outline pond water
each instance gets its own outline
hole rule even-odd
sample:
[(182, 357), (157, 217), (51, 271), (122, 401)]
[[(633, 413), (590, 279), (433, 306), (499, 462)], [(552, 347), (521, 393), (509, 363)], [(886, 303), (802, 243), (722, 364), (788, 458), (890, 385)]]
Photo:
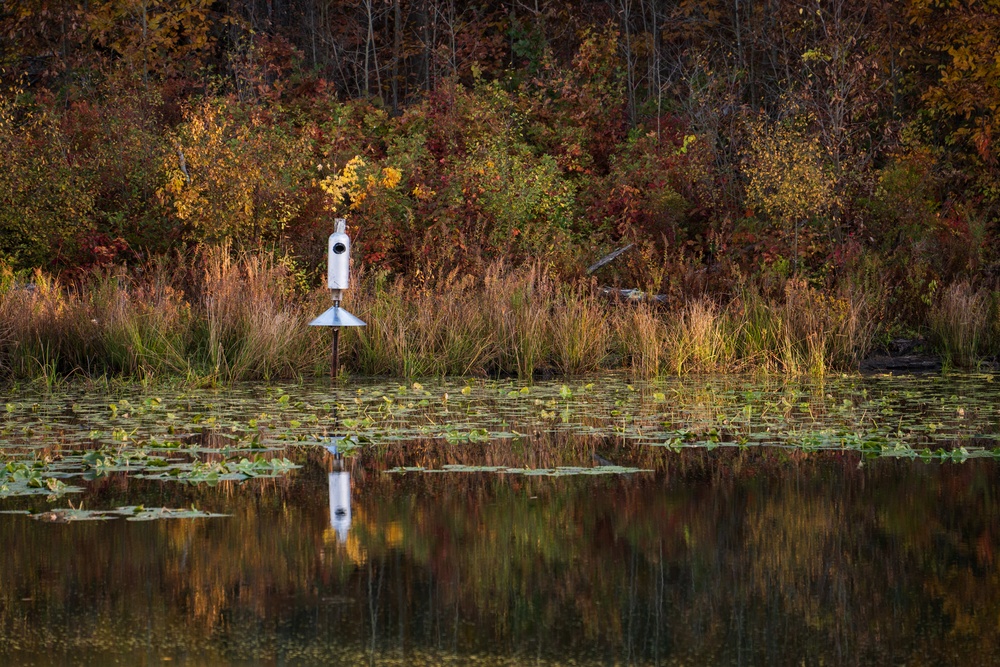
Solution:
[(813, 665), (1000, 664), (1000, 504), (996, 491), (1000, 448), (1000, 393), (990, 374), (909, 377), (843, 377), (818, 382), (772, 383), (734, 376), (637, 384), (620, 375), (533, 385), (472, 381), (190, 390), (132, 387), (110, 391), (76, 386), (51, 394), (10, 391), (0, 419), (0, 665), (151, 664)]

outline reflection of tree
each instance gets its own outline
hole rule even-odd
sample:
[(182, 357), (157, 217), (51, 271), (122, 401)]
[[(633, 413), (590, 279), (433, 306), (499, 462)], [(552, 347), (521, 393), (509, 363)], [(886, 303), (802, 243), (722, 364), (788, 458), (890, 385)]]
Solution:
[[(940, 661), (985, 664), (981, 656), (997, 647), (1000, 588), (996, 573), (1000, 513), (991, 486), (996, 466), (982, 462), (943, 466), (879, 460), (859, 469), (857, 455), (788, 459), (772, 451), (674, 453), (662, 448), (635, 449), (614, 441), (549, 435), (539, 441), (480, 445), (422, 442), (387, 448), (378, 460), (363, 457), (353, 468), (353, 551), (330, 539), (325, 461), (310, 452), (296, 478), (208, 488), (143, 483), (112, 476), (82, 498), (88, 508), (140, 501), (148, 506), (196, 506), (233, 513), (232, 518), (212, 521), (50, 526), (15, 518), (0, 519), (0, 540), (7, 545), (0, 580), (0, 656), (10, 651), (11, 637), (36, 650), (62, 646), (42, 630), (54, 623), (78, 629), (94, 651), (125, 651), (139, 641), (127, 638), (118, 650), (99, 639), (146, 626), (202, 655), (328, 656), (334, 644), (364, 654), (404, 657), (435, 651), (531, 657), (588, 656), (595, 662), (649, 662), (681, 657), (695, 664), (726, 662), (740, 654), (750, 663), (797, 663), (831, 655), (831, 662), (883, 663), (889, 655), (912, 664)], [(478, 474), (381, 474), (379, 468), (417, 460), (508, 465), (530, 458), (539, 466), (589, 465), (594, 451), (618, 463), (657, 468), (656, 473), (600, 478), (537, 479)]]

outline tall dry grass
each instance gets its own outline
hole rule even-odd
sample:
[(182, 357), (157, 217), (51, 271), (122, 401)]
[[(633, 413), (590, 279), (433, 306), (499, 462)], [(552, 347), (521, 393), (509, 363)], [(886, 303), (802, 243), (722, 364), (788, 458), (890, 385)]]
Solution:
[(194, 349), (201, 366), (209, 369), (210, 375), (224, 382), (298, 376), (322, 367), (326, 353), (316, 332), (307, 326), (312, 318), (297, 295), (293, 278), (286, 267), (277, 261), (273, 254), (246, 254), (234, 259), (226, 247), (207, 250), (201, 258), (199, 314), (192, 327)]
[(443, 280), (423, 279), (418, 287), (383, 275), (362, 280), (358, 298), (360, 312), (370, 325), (357, 333), (355, 365), (364, 374), (424, 375), (462, 373), (508, 374), (527, 378), (540, 371), (568, 374), (589, 372), (608, 366), (629, 368), (636, 376), (751, 370), (798, 374), (821, 374), (831, 369), (851, 369), (870, 348), (878, 329), (877, 297), (849, 287), (831, 297), (800, 281), (788, 280), (780, 298), (767, 298), (754, 286), (744, 286), (736, 299), (723, 306), (707, 298), (695, 299), (676, 312), (645, 302), (620, 304), (601, 299), (590, 282), (560, 286), (539, 266), (511, 269), (497, 262), (480, 279), (448, 277)]
[(555, 283), (543, 266), (537, 264), (518, 270), (512, 270), (502, 262), (496, 262), (489, 267), (484, 274), (482, 300), (488, 314), (490, 331), (497, 339), (496, 357), (493, 361), (494, 370), (499, 373), (530, 378), (549, 359), (551, 342), (548, 336), (549, 321), (556, 292)]
[(544, 367), (567, 373), (579, 373), (598, 369), (607, 355), (613, 327), (610, 316), (590, 289), (581, 286), (559, 289), (541, 266), (512, 270), (499, 263), (488, 268), (481, 278), (451, 274), (441, 277), (425, 277), (417, 284), (398, 279), (392, 280), (382, 274), (362, 279), (355, 301), (359, 314), (369, 325), (357, 332), (352, 356), (360, 373), (372, 375), (387, 374), (398, 375), (505, 374), (529, 377)]
[[(167, 373), (188, 376), (192, 370), (187, 354), (191, 309), (180, 289), (174, 285), (169, 267), (161, 261), (150, 264), (141, 278), (119, 272), (104, 272), (95, 274), (88, 285), (79, 285), (74, 293), (79, 295), (83, 313), (69, 320), (69, 327), (76, 326), (77, 345), (68, 346), (66, 363), (91, 375), (99, 372), (149, 378)], [(86, 350), (83, 357), (73, 350)]]
[(58, 365), (65, 339), (64, 330), (59, 325), (68, 315), (61, 285), (55, 279), (37, 271), (29, 284), (11, 278), (5, 281), (5, 288), (0, 306), (0, 319), (4, 321), (3, 342), (0, 365), (12, 375), (36, 377), (51, 382), (57, 377)]
[(792, 279), (785, 282), (781, 298), (766, 297), (758, 286), (746, 284), (739, 286), (736, 297), (724, 307), (705, 297), (691, 301), (669, 319), (666, 346), (666, 365), (670, 373), (736, 371), (750, 371), (821, 375), (829, 370), (856, 368), (859, 361), (871, 348), (880, 326), (878, 295), (864, 294), (849, 286), (837, 295), (824, 294), (800, 280)]
[[(367, 322), (368, 327), (341, 332), (342, 367), (363, 375), (425, 376), (442, 375), (510, 375), (529, 378), (539, 373), (577, 374), (608, 367), (625, 368), (638, 377), (706, 372), (755, 371), (800, 374), (852, 368), (870, 348), (880, 326), (882, 296), (848, 285), (828, 294), (795, 279), (767, 292), (751, 283), (740, 284), (726, 304), (703, 296), (673, 311), (651, 302), (617, 303), (603, 299), (590, 281), (561, 285), (541, 266), (509, 267), (499, 261), (475, 276), (452, 273), (405, 280), (382, 273), (360, 272), (342, 304)], [(223, 248), (206, 250), (187, 260), (157, 261), (129, 274), (121, 270), (100, 271), (69, 285), (41, 273), (17, 279), (0, 270), (0, 374), (50, 383), (65, 376), (181, 377), (198, 383), (227, 383), (247, 380), (323, 376), (329, 371), (330, 331), (307, 324), (330, 305), (327, 290), (302, 291), (300, 276), (283, 259), (267, 253), (235, 255)], [(954, 341), (955, 359), (970, 359), (987, 348), (944, 326), (976, 312), (976, 332), (984, 329), (982, 299), (957, 288), (945, 293), (934, 312), (941, 340)]]
[(869, 351), (878, 329), (879, 319), (871, 308), (874, 300), (847, 288), (840, 294), (824, 294), (800, 280), (789, 280), (785, 286), (784, 318), (786, 342), (786, 363), (800, 370), (816, 375), (824, 373), (827, 368), (839, 369), (855, 367), (862, 356)]
[(615, 319), (617, 326), (615, 334), (618, 344), (617, 348), (623, 364), (627, 366), (635, 376), (643, 378), (654, 377), (661, 374), (666, 366), (668, 350), (667, 345), (669, 331), (666, 319), (658, 308), (648, 303), (641, 303), (624, 309)]
[(63, 376), (121, 376), (142, 379), (171, 375), (207, 383), (300, 376), (325, 366), (327, 348), (307, 325), (310, 317), (287, 269), (270, 254), (244, 255), (234, 259), (222, 250), (208, 250), (181, 267), (157, 260), (130, 274), (120, 270), (97, 271), (69, 285), (37, 271), (26, 280), (0, 280), (0, 316), (5, 324), (0, 331), (0, 370), (12, 378), (36, 380), (49, 383)]
[(733, 352), (727, 332), (731, 327), (730, 318), (713, 302), (705, 297), (691, 302), (682, 308), (676, 315), (668, 327), (667, 352), (666, 356), (669, 370), (678, 375), (690, 372), (710, 372), (720, 370), (727, 367)]
[(432, 375), (462, 375), (484, 373), (497, 352), (498, 340), (490, 326), (490, 315), (472, 278), (451, 274), (415, 285), (380, 274), (360, 281), (360, 286), (351, 303), (361, 318), (368, 323), (365, 328), (353, 332), (352, 350), (348, 357), (363, 375), (425, 376)]
[(611, 337), (615, 329), (613, 325), (614, 314), (606, 303), (599, 303), (592, 285), (585, 283), (561, 289), (553, 302), (547, 334), (552, 361), (557, 371), (564, 374), (578, 374), (596, 370), (603, 365), (611, 346)]

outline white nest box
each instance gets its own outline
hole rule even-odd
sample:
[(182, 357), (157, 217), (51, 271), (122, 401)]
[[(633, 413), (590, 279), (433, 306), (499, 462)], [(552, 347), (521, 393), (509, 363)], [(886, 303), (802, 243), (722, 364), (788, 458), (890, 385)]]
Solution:
[(346, 221), (340, 218), (336, 220), (334, 233), (330, 235), (327, 245), (328, 253), (328, 287), (331, 291), (334, 301), (334, 306), (312, 321), (309, 325), (316, 326), (328, 326), (337, 329), (341, 327), (353, 327), (366, 326), (364, 322), (339, 306), (343, 291), (349, 288), (350, 270), (350, 239), (346, 232)]
[(350, 268), (350, 239), (345, 230), (346, 224), (345, 219), (336, 219), (335, 232), (328, 238), (328, 288), (332, 290), (345, 290), (349, 288)]

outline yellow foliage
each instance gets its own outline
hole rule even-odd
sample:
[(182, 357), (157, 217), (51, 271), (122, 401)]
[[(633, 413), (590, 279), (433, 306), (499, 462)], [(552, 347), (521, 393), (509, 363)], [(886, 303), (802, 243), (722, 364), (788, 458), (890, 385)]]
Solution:
[(345, 166), (339, 175), (332, 174), (320, 181), (319, 186), (328, 196), (327, 204), (332, 213), (340, 212), (346, 201), (349, 210), (354, 211), (358, 210), (365, 200), (383, 190), (395, 190), (402, 180), (402, 172), (394, 167), (384, 167), (380, 170), (374, 167), (362, 156), (355, 156)]
[(421, 184), (417, 184), (412, 190), (412, 194), (418, 201), (428, 201), (434, 198), (437, 193), (432, 189), (423, 187)]
[(748, 180), (747, 195), (749, 203), (768, 217), (791, 223), (820, 215), (835, 203), (834, 179), (827, 166), (826, 152), (817, 137), (808, 135), (803, 123), (783, 124), (769, 127), (761, 124), (752, 127), (747, 169)]
[(389, 189), (395, 189), (399, 184), (403, 175), (400, 170), (393, 167), (386, 167), (382, 169), (382, 176), (383, 186)]

